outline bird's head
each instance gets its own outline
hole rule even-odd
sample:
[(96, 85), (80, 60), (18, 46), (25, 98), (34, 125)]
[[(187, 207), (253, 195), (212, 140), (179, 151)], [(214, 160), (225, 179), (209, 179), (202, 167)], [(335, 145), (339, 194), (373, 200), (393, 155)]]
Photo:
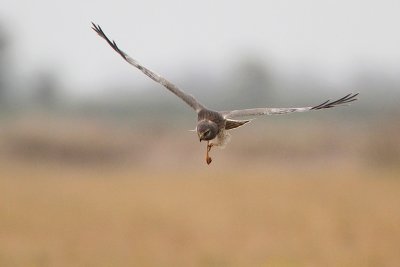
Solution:
[(217, 136), (218, 132), (218, 128), (217, 124), (211, 121), (205, 120), (199, 122), (196, 129), (197, 129), (197, 132), (200, 142), (204, 140), (207, 141), (214, 139)]

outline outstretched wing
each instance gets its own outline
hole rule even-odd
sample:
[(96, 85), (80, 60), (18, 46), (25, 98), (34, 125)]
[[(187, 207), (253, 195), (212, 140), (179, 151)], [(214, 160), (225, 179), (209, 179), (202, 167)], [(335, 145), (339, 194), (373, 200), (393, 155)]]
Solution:
[(319, 110), (324, 109), (331, 108), (343, 105), (357, 100), (356, 95), (357, 97), (358, 93), (354, 94), (351, 93), (337, 100), (333, 101), (328, 100), (316, 106), (311, 107), (289, 108), (258, 108), (238, 110), (219, 112), (226, 118), (232, 118), (250, 116), (263, 115), (286, 114), (296, 112), (304, 112), (314, 110)]
[(198, 112), (205, 107), (200, 103), (191, 95), (185, 93), (172, 83), (166, 79), (145, 67), (121, 50), (114, 41), (111, 41), (105, 34), (99, 25), (97, 25), (92, 22), (92, 29), (101, 37), (106, 40), (109, 45), (126, 61), (133, 66), (140, 70), (146, 75), (153, 80), (162, 85), (170, 91), (180, 98), (185, 102), (197, 112)]

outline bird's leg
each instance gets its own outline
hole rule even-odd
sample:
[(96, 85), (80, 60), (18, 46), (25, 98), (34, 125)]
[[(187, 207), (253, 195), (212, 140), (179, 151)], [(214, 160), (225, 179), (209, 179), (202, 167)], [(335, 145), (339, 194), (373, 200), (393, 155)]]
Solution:
[(209, 143), (208, 141), (207, 148), (208, 152), (210, 152), (211, 148), (215, 145), (213, 143)]
[(211, 156), (210, 158), (209, 153), (213, 145), (212, 142), (210, 145), (209, 141), (207, 141), (207, 145), (206, 158), (206, 163), (209, 165), (212, 161)]

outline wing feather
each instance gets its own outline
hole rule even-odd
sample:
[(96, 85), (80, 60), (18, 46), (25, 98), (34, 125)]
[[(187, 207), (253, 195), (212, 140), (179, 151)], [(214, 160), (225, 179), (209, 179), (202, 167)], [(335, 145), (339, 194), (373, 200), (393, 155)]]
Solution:
[(251, 121), (249, 120), (231, 120), (227, 119), (225, 125), (225, 129), (228, 130), (234, 129), (244, 125), (245, 124)]
[(334, 101), (328, 100), (318, 105), (309, 107), (291, 108), (258, 108), (238, 110), (226, 111), (219, 112), (226, 118), (231, 118), (251, 116), (266, 115), (285, 114), (297, 112), (304, 112), (314, 110), (319, 110), (324, 109), (331, 108), (344, 105), (357, 100), (358, 93), (355, 94), (351, 93), (343, 97)]
[(197, 101), (193, 96), (186, 93), (181, 90), (175, 85), (166, 79), (142, 65), (137, 61), (121, 50), (117, 45), (115, 41), (111, 41), (105, 34), (99, 25), (97, 25), (92, 22), (92, 29), (110, 45), (123, 59), (131, 65), (142, 71), (143, 73), (156, 82), (159, 83), (180, 98), (197, 112), (205, 108), (202, 104)]

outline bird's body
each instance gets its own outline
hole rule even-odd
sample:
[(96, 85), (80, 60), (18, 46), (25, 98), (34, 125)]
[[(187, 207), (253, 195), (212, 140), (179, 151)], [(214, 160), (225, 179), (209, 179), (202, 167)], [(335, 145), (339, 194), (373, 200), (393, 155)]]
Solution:
[[(211, 134), (209, 138), (203, 138), (205, 139), (200, 138), (200, 141), (205, 140), (210, 142), (211, 146), (217, 146), (221, 148), (224, 148), (230, 140), (230, 134), (228, 131), (246, 124), (250, 120), (242, 120), (238, 121), (226, 119), (220, 112), (207, 109), (203, 108), (198, 114), (198, 124), (196, 128), (199, 134), (205, 131), (206, 129), (211, 128)], [(212, 126), (210, 126), (214, 124), (217, 126), (214, 131)], [(201, 125), (205, 125), (205, 129), (203, 130)]]
[(225, 148), (225, 147), (229, 142), (231, 138), (231, 134), (227, 131), (229, 130), (222, 129), (218, 134), (216, 138), (211, 141), (211, 145), (213, 146), (217, 146), (221, 148)]
[(328, 100), (316, 106), (293, 108), (254, 108), (241, 110), (221, 111), (214, 111), (207, 108), (191, 95), (187, 94), (172, 83), (166, 79), (145, 67), (122, 51), (115, 42), (110, 40), (105, 34), (99, 25), (92, 23), (93, 29), (99, 36), (106, 40), (109, 45), (126, 61), (133, 66), (141, 71), (151, 79), (159, 83), (178, 97), (191, 107), (197, 114), (197, 122), (196, 131), (200, 141), (207, 141), (206, 163), (210, 165), (211, 159), (209, 156), (209, 152), (213, 146), (223, 147), (230, 141), (230, 135), (229, 131), (247, 123), (251, 120), (235, 120), (235, 118), (263, 115), (284, 114), (296, 112), (302, 112), (325, 109), (335, 107), (355, 101), (358, 94), (349, 94), (337, 100), (333, 101)]

